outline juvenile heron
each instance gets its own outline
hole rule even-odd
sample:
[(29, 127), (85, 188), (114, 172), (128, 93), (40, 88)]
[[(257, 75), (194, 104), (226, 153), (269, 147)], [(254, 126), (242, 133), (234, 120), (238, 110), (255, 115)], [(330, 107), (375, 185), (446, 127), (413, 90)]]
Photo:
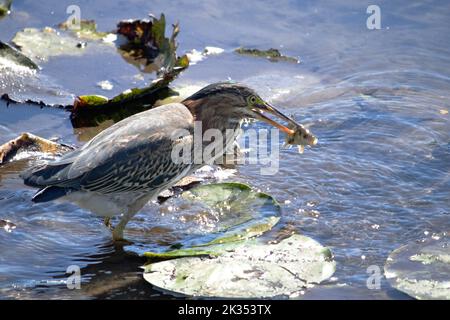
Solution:
[(252, 90), (244, 85), (232, 83), (215, 83), (202, 89), (180, 103), (172, 103), (136, 114), (121, 121), (101, 132), (82, 147), (65, 155), (58, 160), (26, 172), (22, 176), (26, 185), (40, 188), (32, 200), (39, 203), (58, 199), (72, 202), (98, 215), (106, 218), (121, 215), (121, 219), (113, 231), (113, 240), (122, 240), (124, 228), (130, 219), (149, 201), (184, 177), (205, 164), (194, 161), (192, 156), (186, 161), (174, 161), (172, 150), (191, 150), (193, 156), (204, 151), (208, 144), (202, 142), (197, 150), (194, 141), (194, 123), (201, 123), (202, 133), (213, 128), (223, 133), (225, 146), (211, 160), (221, 157), (234, 143), (236, 135), (226, 135), (227, 129), (238, 130), (244, 118), (252, 118), (262, 120), (289, 134), (294, 134), (293, 130), (269, 118), (267, 113), (287, 122), (289, 127), (295, 126), (300, 132), (306, 145), (313, 145), (316, 141), (315, 137), (307, 130), (266, 102)]

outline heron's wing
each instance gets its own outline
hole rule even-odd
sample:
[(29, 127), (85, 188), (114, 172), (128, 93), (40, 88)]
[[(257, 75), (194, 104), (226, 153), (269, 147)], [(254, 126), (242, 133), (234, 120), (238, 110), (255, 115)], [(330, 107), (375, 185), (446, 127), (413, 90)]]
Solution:
[(56, 162), (50, 164), (45, 168), (34, 173), (28, 180), (39, 186), (57, 186), (96, 191), (103, 193), (130, 191), (145, 189), (176, 177), (189, 164), (175, 163), (171, 159), (172, 148), (181, 141), (189, 143), (187, 139), (181, 140), (173, 138), (177, 136), (190, 136), (193, 124), (193, 117), (187, 108), (181, 104), (168, 104), (130, 117), (101, 132), (82, 148)]
[(173, 148), (173, 142), (169, 141), (164, 138), (160, 138), (151, 143), (138, 145), (131, 150), (129, 149), (118, 152), (106, 162), (90, 171), (82, 177), (79, 183), (82, 190), (94, 191), (105, 194), (112, 193), (134, 191), (150, 191), (161, 187), (173, 180), (178, 176), (190, 169), (190, 163), (175, 163), (171, 157), (171, 152)]

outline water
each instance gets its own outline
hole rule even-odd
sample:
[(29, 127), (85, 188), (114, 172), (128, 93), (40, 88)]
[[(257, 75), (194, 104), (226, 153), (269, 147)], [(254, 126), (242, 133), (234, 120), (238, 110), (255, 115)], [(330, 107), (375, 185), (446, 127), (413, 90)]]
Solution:
[[(449, 109), (450, 67), (450, 7), (445, 2), (431, 1), (426, 3), (396, 2), (380, 2), (382, 30), (367, 30), (366, 25), (368, 3), (360, 2), (233, 1), (198, 1), (195, 5), (185, 1), (138, 1), (99, 1), (94, 5), (87, 1), (78, 1), (83, 18), (95, 18), (100, 30), (112, 30), (119, 19), (142, 18), (145, 12), (165, 13), (170, 22), (179, 21), (182, 29), (179, 38), (179, 52), (213, 46), (224, 48), (225, 54), (210, 57), (190, 68), (175, 82), (175, 86), (201, 85), (229, 78), (244, 82), (253, 87), (264, 97), (309, 127), (319, 138), (319, 145), (299, 156), (294, 149), (281, 151), (279, 173), (274, 176), (261, 176), (259, 165), (239, 166), (231, 180), (251, 183), (254, 187), (271, 194), (284, 205), (280, 229), (291, 230), (310, 236), (332, 249), (337, 263), (336, 277), (306, 294), (305, 298), (408, 298), (383, 280), (381, 290), (367, 290), (367, 266), (376, 265), (382, 268), (389, 253), (401, 245), (450, 230), (449, 210), (450, 200), (450, 115), (444, 112)], [(147, 205), (129, 226), (127, 236), (136, 242), (134, 248), (113, 248), (109, 234), (99, 219), (70, 204), (31, 205), (32, 190), (23, 186), (17, 174), (30, 163), (24, 160), (0, 167), (0, 219), (10, 220), (18, 226), (10, 233), (0, 231), (0, 298), (159, 298), (164, 297), (143, 281), (139, 267), (144, 261), (129, 251), (164, 248), (175, 241), (182, 221), (167, 219), (167, 206)], [(7, 106), (0, 101), (0, 144), (26, 130), (45, 137), (56, 136), (65, 142), (80, 145), (99, 130), (72, 129), (67, 113), (61, 110), (41, 109), (34, 106)], [(71, 1), (15, 1), (13, 15), (0, 21), (0, 39), (8, 41), (21, 28), (51, 26), (66, 19), (65, 10)], [(83, 81), (83, 72), (74, 65), (61, 69), (56, 60), (45, 67), (56, 83), (74, 93), (87, 91), (103, 94), (93, 81)], [(231, 50), (242, 45), (264, 49), (271, 47), (278, 48), (287, 55), (300, 56), (302, 64), (277, 63), (234, 55)], [(62, 282), (68, 265), (82, 266), (83, 290), (68, 290)], [(113, 74), (138, 72), (106, 60)], [(122, 91), (127, 83), (118, 79), (113, 90)], [(269, 128), (263, 124), (255, 124), (256, 128)], [(105, 80), (103, 73), (96, 81)]]

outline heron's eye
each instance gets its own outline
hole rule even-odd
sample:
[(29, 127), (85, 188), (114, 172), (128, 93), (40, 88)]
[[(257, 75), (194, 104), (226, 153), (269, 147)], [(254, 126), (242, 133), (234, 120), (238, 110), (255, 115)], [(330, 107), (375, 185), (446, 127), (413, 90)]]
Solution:
[(256, 103), (257, 100), (255, 96), (251, 96), (249, 99), (250, 104), (252, 104), (252, 105)]

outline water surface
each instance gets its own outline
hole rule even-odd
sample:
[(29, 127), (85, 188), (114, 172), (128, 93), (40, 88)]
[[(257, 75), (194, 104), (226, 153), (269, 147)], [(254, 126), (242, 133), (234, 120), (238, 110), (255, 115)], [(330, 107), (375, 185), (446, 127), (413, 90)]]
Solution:
[[(179, 51), (201, 50), (206, 46), (217, 46), (226, 50), (224, 54), (210, 57), (189, 68), (174, 84), (179, 87), (205, 84), (230, 78), (251, 85), (265, 98), (309, 127), (319, 138), (319, 145), (300, 155), (293, 149), (281, 150), (279, 172), (274, 176), (260, 175), (260, 165), (238, 166), (236, 174), (229, 180), (249, 183), (257, 189), (270, 193), (283, 204), (283, 215), (278, 231), (291, 230), (310, 236), (332, 249), (338, 265), (335, 277), (309, 292), (305, 297), (339, 299), (408, 298), (383, 281), (380, 291), (366, 289), (367, 268), (373, 264), (382, 268), (389, 253), (399, 246), (450, 230), (449, 208), (450, 204), (450, 116), (447, 112), (450, 108), (450, 8), (445, 2), (431, 1), (423, 4), (407, 1), (381, 2), (382, 30), (367, 30), (366, 25), (368, 2), (354, 1), (331, 2), (287, 1), (196, 1), (136, 1), (106, 1), (78, 1), (83, 18), (96, 20), (100, 30), (112, 30), (120, 19), (145, 17), (146, 12), (165, 13), (170, 22), (180, 21)], [(18, 227), (10, 233), (0, 231), (0, 298), (160, 298), (164, 296), (143, 281), (139, 267), (143, 261), (133, 253), (148, 249), (163, 249), (175, 242), (186, 222), (171, 216), (170, 203), (160, 207), (149, 203), (130, 224), (127, 236), (136, 242), (133, 247), (114, 248), (100, 219), (70, 204), (32, 204), (30, 199), (34, 191), (22, 185), (17, 173), (31, 164), (24, 160), (0, 167), (0, 219), (9, 219)], [(15, 137), (24, 130), (47, 138), (56, 137), (67, 143), (81, 145), (98, 130), (72, 129), (66, 111), (25, 106), (8, 106), (0, 101), (0, 144)], [(74, 63), (72, 67), (60, 69), (60, 60), (50, 61), (44, 67), (55, 83), (75, 94), (89, 92), (109, 95), (127, 88), (126, 79), (115, 78), (122, 74), (134, 75), (138, 70), (118, 63), (113, 55), (107, 55), (99, 66), (99, 74), (94, 80), (86, 76), (88, 65)], [(66, 19), (65, 9), (72, 1), (15, 1), (12, 15), (0, 21), (0, 39), (8, 42), (21, 28), (53, 26)], [(231, 50), (242, 45), (264, 49), (277, 48), (286, 54), (300, 57), (302, 64), (278, 63), (236, 55)], [(70, 265), (82, 266), (83, 290), (68, 290), (64, 284), (65, 270)], [(110, 74), (116, 91), (106, 93), (94, 85)], [(253, 128), (269, 128), (258, 122)]]

